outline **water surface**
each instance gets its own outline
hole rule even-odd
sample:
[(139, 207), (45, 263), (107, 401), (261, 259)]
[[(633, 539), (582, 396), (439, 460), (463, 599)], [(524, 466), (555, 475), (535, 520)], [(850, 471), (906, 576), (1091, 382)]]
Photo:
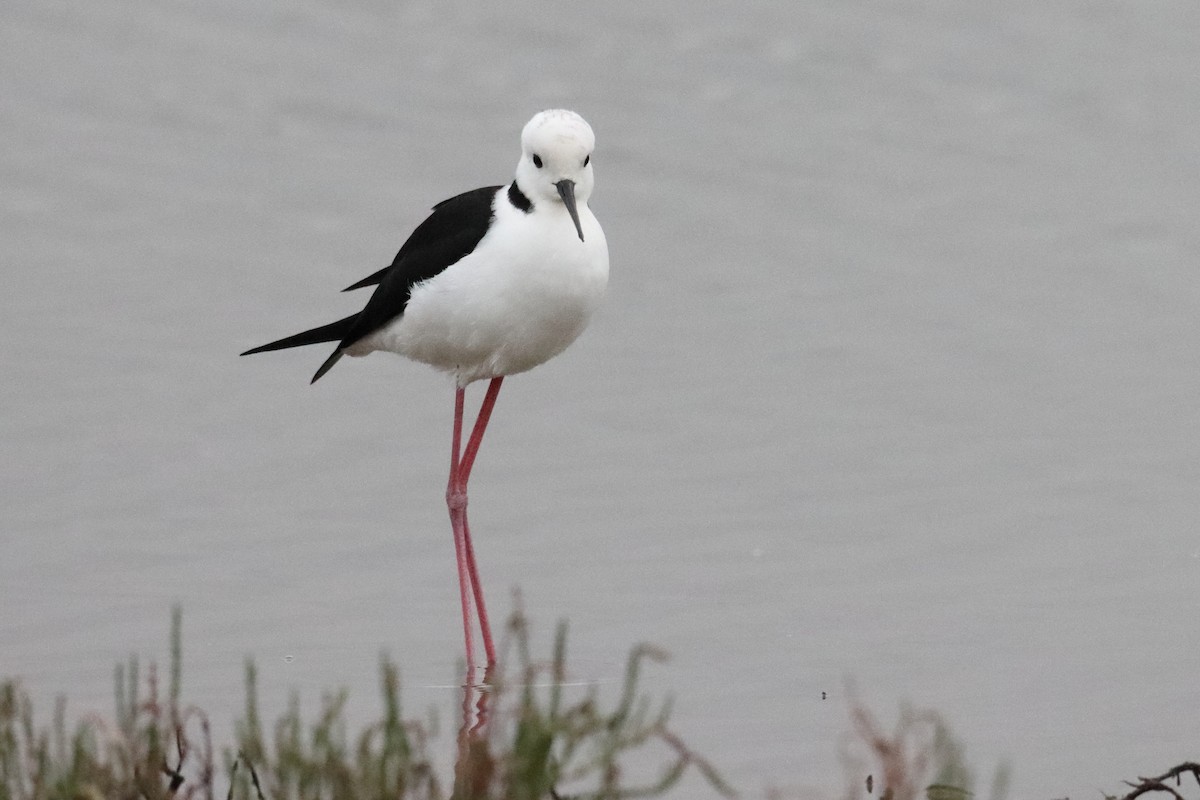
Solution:
[(76, 708), (108, 708), (111, 664), (131, 651), (162, 654), (170, 604), (185, 607), (185, 694), (227, 720), (239, 707), (242, 656), (258, 658), (265, 702), (347, 683), (362, 715), (372, 707), (380, 649), (397, 658), (415, 709), (434, 704), (452, 716), (460, 633), (451, 541), (443, 501), (453, 390), (445, 378), (384, 354), (345, 363), (314, 388), (306, 384), (323, 350), (236, 359), (245, 347), (350, 313), (362, 299), (336, 290), (384, 265), (436, 200), (512, 176), (521, 124), (543, 106), (579, 109), (598, 131), (596, 210), (611, 244), (610, 300), (585, 336), (556, 362), (506, 383), (472, 482), (472, 523), (494, 616), (518, 585), (546, 643), (555, 619), (570, 618), (572, 658), (583, 680), (615, 680), (628, 646), (649, 639), (675, 654), (652, 678), (677, 696), (676, 722), (687, 740), (751, 793), (768, 784), (838, 791), (847, 677), (885, 718), (905, 699), (944, 712), (982, 772), (1009, 757), (1017, 797), (1079, 797), (1195, 756), (1200, 654), (1200, 471), (1196, 387), (1200, 385), (1200, 163), (1194, 3), (1024, 3), (974, 9), (936, 0), (879, 4), (759, 2), (724, 10), (680, 3), (506, 4), (339, 2), (8, 2), (0, 9), (0, 148), (3, 374), (0, 384), (0, 675), (21, 674), (41, 697), (67, 689)]

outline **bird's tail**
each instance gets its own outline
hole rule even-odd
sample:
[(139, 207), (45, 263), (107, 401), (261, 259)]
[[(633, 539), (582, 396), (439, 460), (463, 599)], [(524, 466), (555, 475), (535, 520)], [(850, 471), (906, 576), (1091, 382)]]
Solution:
[(358, 314), (355, 314), (335, 322), (299, 333), (243, 352), (242, 356), (264, 352), (333, 341), (342, 341), (349, 333)]

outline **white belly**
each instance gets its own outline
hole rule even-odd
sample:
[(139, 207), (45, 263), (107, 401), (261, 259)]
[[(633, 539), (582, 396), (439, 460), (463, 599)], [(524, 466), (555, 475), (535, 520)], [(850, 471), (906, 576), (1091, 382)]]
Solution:
[(580, 208), (585, 241), (580, 241), (570, 221), (537, 214), (526, 215), (505, 203), (497, 203), (497, 220), (473, 252), (438, 275), (415, 286), (404, 314), (347, 350), (350, 355), (362, 355), (375, 350), (391, 351), (454, 373), (460, 387), (480, 379), (525, 372), (559, 354), (581, 334), (604, 295), (608, 277), (607, 247), (601, 228), (589, 210)]

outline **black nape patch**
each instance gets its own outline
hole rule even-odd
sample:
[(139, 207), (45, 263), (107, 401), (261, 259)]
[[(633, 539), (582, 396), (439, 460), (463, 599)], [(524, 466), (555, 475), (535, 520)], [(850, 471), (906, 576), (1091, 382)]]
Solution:
[(533, 207), (532, 203), (527, 196), (522, 193), (514, 180), (509, 186), (507, 193), (508, 199), (513, 206), (527, 214), (532, 212)]

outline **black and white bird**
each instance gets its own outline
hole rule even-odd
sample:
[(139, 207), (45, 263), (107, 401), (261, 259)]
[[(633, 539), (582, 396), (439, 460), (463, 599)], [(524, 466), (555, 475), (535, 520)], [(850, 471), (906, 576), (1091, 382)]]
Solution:
[[(377, 286), (360, 313), (247, 351), (241, 355), (335, 341), (337, 346), (311, 379), (315, 383), (345, 355), (363, 356), (375, 351), (394, 352), (452, 374), (456, 382), (451, 467), (446, 496), (454, 534), (468, 667), (474, 665), (472, 610), (477, 612), (488, 665), (496, 661), (466, 515), (468, 478), (503, 378), (532, 369), (560, 353), (580, 335), (603, 298), (609, 277), (608, 253), (604, 232), (587, 204), (593, 189), (594, 131), (576, 112), (557, 109), (537, 113), (524, 127), (521, 137), (522, 152), (511, 184), (474, 189), (439, 203), (403, 244), (391, 265), (344, 290)], [(482, 378), (491, 380), (468, 442), (461, 446), (465, 386)]]

